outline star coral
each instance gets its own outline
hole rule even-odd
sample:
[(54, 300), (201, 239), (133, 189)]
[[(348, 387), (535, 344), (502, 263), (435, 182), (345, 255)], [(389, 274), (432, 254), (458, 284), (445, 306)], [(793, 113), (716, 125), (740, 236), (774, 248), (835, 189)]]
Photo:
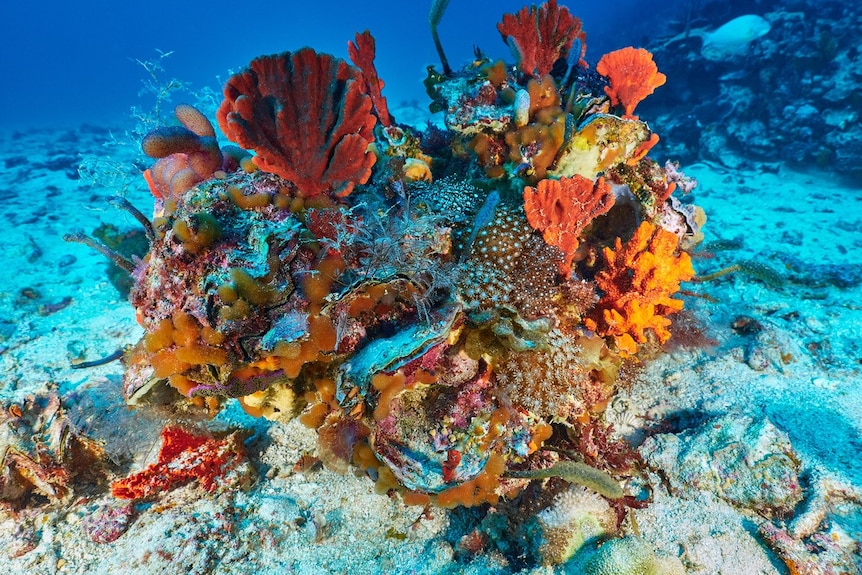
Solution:
[(644, 221), (624, 247), (618, 237), (614, 249), (604, 248), (605, 267), (596, 276), (595, 281), (604, 294), (586, 322), (587, 326), (601, 335), (613, 337), (617, 348), (621, 353), (634, 354), (637, 350), (637, 344), (647, 342), (646, 330), (652, 331), (660, 343), (666, 342), (671, 336), (668, 328), (671, 322), (666, 316), (682, 309), (684, 302), (670, 297), (680, 289), (680, 282), (690, 280), (694, 275), (690, 256), (684, 252), (676, 255), (679, 240), (676, 235)]
[(610, 97), (612, 106), (623, 105), (625, 112), (623, 119), (638, 119), (633, 114), (634, 108), (657, 88), (665, 84), (666, 76), (659, 72), (650, 52), (641, 48), (626, 47), (606, 54), (599, 60), (596, 69), (599, 73), (609, 78), (610, 85), (605, 87), (606, 94)]
[(558, 7), (556, 0), (550, 0), (539, 7), (523, 8), (515, 14), (505, 14), (497, 27), (504, 40), (511, 45), (519, 58), (518, 67), (525, 74), (536, 77), (541, 77), (550, 73), (554, 64), (558, 59), (566, 57), (576, 38), (580, 41), (579, 63), (585, 67), (584, 55), (586, 50), (585, 34), (581, 27), (581, 20), (573, 16), (565, 6)]
[(307, 198), (322, 194), (333, 194), (340, 197), (349, 195), (355, 185), (366, 183), (376, 157), (366, 149), (373, 140), (372, 131), (377, 119), (371, 114), (372, 99), (363, 92), (360, 72), (341, 60), (305, 47), (297, 52), (256, 58), (246, 70), (229, 78), (224, 90), (224, 99), (217, 113), (219, 125), (228, 138), (245, 148), (256, 151), (254, 162), (261, 170), (279, 175), (293, 184), (299, 197)]
[(560, 263), (560, 272), (566, 277), (570, 275), (572, 262), (576, 255), (581, 232), (594, 218), (609, 211), (614, 202), (614, 197), (604, 179), (599, 177), (595, 183), (582, 176), (576, 175), (571, 178), (562, 178), (558, 180), (547, 179), (540, 181), (536, 188), (528, 186), (524, 188), (524, 207), (528, 221), (533, 228), (541, 232), (546, 242), (561, 249), (565, 258)]

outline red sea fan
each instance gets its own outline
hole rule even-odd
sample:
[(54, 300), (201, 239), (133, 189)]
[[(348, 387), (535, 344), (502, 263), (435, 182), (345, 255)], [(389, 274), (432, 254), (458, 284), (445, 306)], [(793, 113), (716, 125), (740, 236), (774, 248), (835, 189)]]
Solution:
[(347, 196), (356, 184), (366, 183), (376, 156), (366, 149), (373, 140), (373, 128), (377, 120), (371, 113), (372, 101), (363, 91), (359, 72), (342, 60), (305, 48), (295, 52), (257, 58), (250, 63), (249, 68), (229, 79), (224, 90), (225, 99), (218, 110), (217, 118), (222, 131), (233, 141), (245, 148), (256, 151), (254, 162), (261, 170), (279, 175), (296, 186), (298, 196), (306, 198), (326, 193), (341, 197)]
[(377, 116), (381, 124), (386, 127), (391, 126), (393, 122), (388, 110), (387, 100), (382, 95), (383, 82), (379, 77), (374, 62), (376, 51), (374, 38), (367, 29), (365, 32), (356, 34), (354, 42), (348, 42), (348, 51), (351, 62), (361, 70), (366, 93), (370, 96)]
[(586, 66), (584, 56), (586, 48), (586, 37), (580, 19), (572, 15), (566, 7), (558, 7), (556, 0), (550, 0), (538, 8), (534, 6), (529, 8), (525, 7), (515, 14), (505, 14), (502, 21), (496, 26), (507, 43), (513, 42), (518, 54), (519, 61), (518, 66), (523, 73), (539, 78), (549, 74), (555, 62), (560, 58), (567, 56), (576, 38), (580, 41), (581, 51), (579, 57), (579, 65)]

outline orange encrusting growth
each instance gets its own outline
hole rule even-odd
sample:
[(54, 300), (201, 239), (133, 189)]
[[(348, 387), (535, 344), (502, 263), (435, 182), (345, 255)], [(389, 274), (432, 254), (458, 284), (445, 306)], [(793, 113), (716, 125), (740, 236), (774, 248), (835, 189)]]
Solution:
[(609, 79), (610, 85), (604, 88), (611, 101), (612, 106), (623, 105), (625, 112), (622, 118), (629, 119), (637, 119), (633, 112), (638, 103), (654, 92), (655, 88), (662, 86), (666, 81), (666, 76), (659, 72), (650, 52), (641, 48), (626, 47), (606, 54), (600, 59), (596, 67), (597, 72)]
[(185, 372), (193, 366), (211, 364), (218, 365), (226, 363), (229, 358), (227, 351), (216, 347), (224, 341), (224, 336), (208, 326), (201, 326), (197, 319), (179, 310), (169, 319), (162, 320), (152, 332), (145, 335), (143, 342), (146, 351), (152, 353), (151, 361), (156, 377), (167, 377)]
[(596, 283), (604, 294), (585, 323), (587, 327), (600, 335), (613, 337), (618, 351), (624, 354), (636, 354), (638, 344), (647, 342), (646, 330), (651, 330), (661, 344), (670, 338), (669, 326), (671, 322), (666, 316), (682, 309), (683, 301), (669, 297), (680, 290), (680, 282), (692, 279), (694, 272), (689, 255), (684, 252), (677, 255), (678, 239), (676, 235), (647, 222), (643, 222), (626, 245), (617, 237), (615, 249), (604, 248), (605, 268), (596, 275)]
[(599, 178), (595, 183), (579, 174), (571, 178), (564, 177), (559, 180), (546, 179), (539, 182), (536, 188), (528, 186), (524, 188), (524, 207), (529, 224), (535, 229), (541, 232), (546, 243), (560, 248), (565, 256), (560, 263), (560, 271), (566, 278), (570, 274), (572, 263), (577, 253), (580, 234), (594, 218), (609, 211), (614, 202), (614, 196), (604, 178)]
[(509, 151), (508, 157), (511, 162), (527, 168), (523, 175), (537, 180), (544, 178), (551, 167), (565, 141), (566, 121), (566, 114), (560, 106), (560, 97), (553, 76), (547, 75), (539, 79), (531, 79), (526, 86), (530, 101), (529, 112), (529, 123), (505, 134), (505, 141)]

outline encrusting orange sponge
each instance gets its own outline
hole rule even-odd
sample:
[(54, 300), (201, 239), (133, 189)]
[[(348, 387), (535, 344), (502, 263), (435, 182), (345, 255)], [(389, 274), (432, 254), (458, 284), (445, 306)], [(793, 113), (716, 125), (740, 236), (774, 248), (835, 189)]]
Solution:
[(596, 283), (604, 294), (593, 311), (590, 317), (585, 319), (585, 326), (601, 335), (613, 337), (618, 351), (627, 354), (636, 354), (638, 344), (647, 342), (645, 330), (652, 330), (660, 343), (665, 343), (671, 335), (667, 328), (672, 322), (665, 316), (683, 309), (683, 301), (669, 297), (680, 290), (680, 282), (690, 280), (694, 275), (690, 257), (685, 251), (676, 256), (678, 241), (677, 235), (644, 221), (624, 247), (617, 237), (615, 249), (604, 248), (605, 268), (596, 275)]

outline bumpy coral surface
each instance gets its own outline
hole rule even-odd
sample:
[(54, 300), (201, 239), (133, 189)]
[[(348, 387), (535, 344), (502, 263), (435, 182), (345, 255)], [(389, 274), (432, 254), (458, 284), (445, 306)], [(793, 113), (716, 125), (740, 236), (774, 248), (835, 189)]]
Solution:
[[(349, 53), (359, 68), (309, 49), (257, 59), (229, 80), (217, 120), (227, 136), (255, 153), (254, 166), (199, 182), (159, 205), (150, 252), (138, 265), (131, 299), (146, 335), (126, 356), (125, 396), (130, 403), (172, 411), (215, 412), (233, 397), (252, 415), (282, 420), (294, 417), (318, 431), (318, 457), (331, 470), (364, 470), (381, 492), (400, 491), (408, 504), (473, 505), (514, 497), (534, 478), (551, 476), (559, 459), (586, 461), (612, 485), (632, 469), (622, 446), (602, 439), (600, 417), (624, 369), (644, 342), (664, 343), (670, 336), (670, 314), (683, 306), (671, 297), (694, 272), (682, 247), (695, 244), (699, 225), (678, 210), (666, 172), (645, 155), (658, 137), (640, 120), (613, 116), (604, 81), (584, 66), (581, 23), (554, 2), (505, 18), (501, 30), (520, 49), (518, 67), (481, 60), (447, 76), (431, 70), (426, 84), (434, 108), (444, 110), (448, 133), (395, 124), (385, 105), (373, 60), (373, 37), (359, 34)], [(152, 481), (142, 476), (121, 491), (135, 497), (148, 495)], [(567, 66), (562, 60), (577, 40), (581, 49)]]

